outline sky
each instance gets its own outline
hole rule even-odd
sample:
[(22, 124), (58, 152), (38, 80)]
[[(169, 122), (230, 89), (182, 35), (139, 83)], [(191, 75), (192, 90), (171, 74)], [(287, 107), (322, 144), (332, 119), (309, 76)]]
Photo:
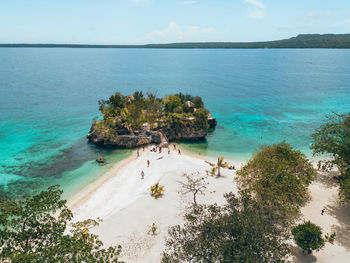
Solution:
[(275, 40), (287, 38), (306, 33), (350, 33), (350, 0), (0, 0), (0, 43), (31, 43), (114, 44), (134, 44), (157, 43), (190, 42), (226, 41), (230, 42)]

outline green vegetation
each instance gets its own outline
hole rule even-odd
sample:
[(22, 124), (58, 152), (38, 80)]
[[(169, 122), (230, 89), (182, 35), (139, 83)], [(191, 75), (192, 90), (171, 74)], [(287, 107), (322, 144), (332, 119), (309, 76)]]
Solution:
[(208, 112), (204, 107), (203, 100), (199, 97), (194, 97), (188, 94), (183, 94), (181, 93), (167, 96), (163, 99), (157, 98), (154, 94), (150, 93), (145, 96), (141, 91), (137, 91), (133, 95), (125, 96), (118, 92), (113, 95), (107, 100), (99, 100), (99, 108), (105, 119), (99, 121), (95, 124), (96, 129), (107, 129), (110, 131), (124, 125), (127, 129), (140, 130), (144, 124), (148, 124), (152, 128), (157, 128), (180, 124), (185, 120), (194, 120), (194, 127), (198, 129), (205, 127), (208, 128)]
[(248, 194), (242, 193), (240, 197), (230, 194), (225, 195), (227, 203), (225, 206), (211, 205), (202, 205), (192, 206), (192, 209), (186, 214), (184, 226), (177, 225), (169, 229), (169, 237), (166, 243), (167, 249), (163, 252), (162, 263), (189, 262), (286, 262), (290, 253), (288, 245), (288, 231), (272, 223), (271, 212), (270, 208), (264, 208)]
[(330, 234), (326, 234), (325, 236), (325, 240), (332, 244), (334, 243), (336, 237), (336, 233), (334, 231), (333, 233), (329, 235)]
[(211, 171), (210, 170), (210, 174), (214, 176), (215, 175), (217, 175), (219, 177), (221, 176), (220, 169), (222, 168), (226, 168), (228, 167), (228, 163), (226, 162), (224, 162), (224, 157), (218, 157), (217, 162), (216, 164), (209, 164), (213, 167)]
[[(311, 164), (300, 151), (293, 150), (289, 144), (283, 143), (262, 147), (261, 151), (255, 154), (249, 162), (237, 172), (237, 181), (239, 190), (237, 196), (232, 193), (225, 195), (227, 204), (223, 206), (214, 205), (199, 205), (194, 203), (185, 216), (185, 222), (183, 226), (178, 225), (170, 228), (165, 250), (162, 259), (162, 263), (175, 262), (287, 262), (290, 257), (290, 230), (297, 216), (300, 212), (300, 208), (308, 198), (308, 186), (314, 178), (316, 173)], [(226, 166), (223, 158), (218, 158), (217, 164), (212, 164), (214, 172), (220, 167)], [(317, 239), (317, 244), (308, 245), (307, 249), (317, 249), (321, 247), (322, 237), (321, 241)], [(295, 236), (298, 243), (303, 236), (298, 232), (299, 228), (294, 228)]]
[(72, 262), (119, 262), (118, 257), (122, 247), (116, 247), (102, 248), (103, 245), (96, 235), (89, 233), (89, 229), (99, 224), (100, 220), (94, 220), (90, 219), (72, 224), (73, 215), (66, 205), (66, 201), (61, 199), (62, 191), (58, 189), (58, 186), (53, 186), (47, 190), (31, 197), (24, 198), (23, 200), (15, 201), (0, 199), (0, 256), (1, 262), (24, 263), (47, 263), (55, 262), (59, 263)]
[(156, 198), (160, 197), (163, 194), (164, 190), (164, 186), (160, 185), (160, 184), (158, 181), (157, 183), (152, 186), (151, 185), (150, 192), (151, 190), (151, 195), (155, 197)]
[(313, 142), (311, 146), (314, 155), (326, 154), (331, 157), (331, 159), (319, 163), (319, 167), (324, 170), (328, 170), (336, 166), (339, 170), (341, 175), (339, 179), (340, 187), (340, 194), (341, 200), (350, 205), (350, 113), (340, 115), (335, 113), (333, 115), (327, 116), (327, 122), (324, 124), (312, 134)]
[(309, 221), (298, 225), (292, 229), (292, 233), (294, 237), (294, 239), (298, 246), (308, 253), (308, 254), (312, 253), (313, 250), (319, 250), (324, 246), (325, 242), (325, 241), (322, 237), (322, 232), (320, 227)]
[(154, 222), (153, 221), (152, 225), (148, 226), (149, 229), (148, 229), (147, 233), (152, 235), (155, 236), (157, 234), (158, 228), (156, 223)]
[(280, 216), (285, 217), (296, 215), (299, 213), (300, 208), (308, 198), (308, 187), (314, 178), (316, 173), (312, 165), (300, 151), (293, 150), (289, 144), (282, 142), (283, 143), (262, 147), (261, 151), (255, 154), (251, 160), (237, 172), (238, 176), (236, 179), (240, 190), (248, 190), (257, 200), (265, 206), (274, 207), (275, 212), (278, 212)]
[(206, 48), (204, 49), (213, 48), (223, 48), (227, 49), (234, 48), (350, 48), (350, 34), (326, 34), (322, 35), (318, 34), (303, 34), (287, 39), (273, 41), (259, 42), (222, 42), (180, 43), (158, 44), (136, 45), (95, 45), (73, 44), (0, 44), (0, 47), (26, 47), (67, 48)]

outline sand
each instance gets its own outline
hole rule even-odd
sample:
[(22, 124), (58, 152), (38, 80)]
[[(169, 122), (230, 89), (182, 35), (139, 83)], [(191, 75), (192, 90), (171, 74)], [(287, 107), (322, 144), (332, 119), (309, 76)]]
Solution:
[[(184, 180), (183, 173), (198, 173), (202, 176), (206, 176), (206, 171), (212, 167), (205, 161), (215, 162), (215, 160), (198, 155), (189, 154), (182, 152), (181, 156), (172, 147), (169, 155), (166, 149), (161, 153), (150, 152), (150, 147), (146, 147), (145, 151), (140, 150), (140, 156), (136, 157), (136, 150), (133, 156), (114, 166), (99, 180), (91, 184), (71, 199), (68, 203), (74, 214), (76, 220), (100, 217), (104, 221), (92, 231), (99, 235), (106, 246), (111, 245), (121, 244), (123, 248), (123, 254), (121, 259), (127, 262), (153, 262), (159, 262), (164, 249), (168, 228), (173, 225), (182, 224), (185, 209), (192, 201), (192, 195), (183, 196), (179, 194), (180, 186), (179, 182)], [(310, 186), (311, 201), (302, 208), (303, 220), (309, 220), (322, 227), (324, 234), (336, 232), (337, 236), (334, 244), (327, 243), (323, 249), (310, 255), (303, 254), (299, 248), (294, 247), (295, 262), (350, 262), (350, 215), (349, 210), (342, 208), (338, 205), (337, 187), (335, 183), (325, 177), (322, 177)], [(225, 200), (222, 194), (237, 191), (234, 181), (235, 171), (224, 169), (220, 178), (207, 176), (209, 184), (205, 194), (197, 197), (198, 203), (215, 203), (222, 204)], [(165, 188), (164, 196), (156, 199), (150, 195), (150, 186), (159, 181)], [(154, 222), (157, 227), (156, 235), (148, 234), (150, 227)], [(243, 164), (229, 160), (225, 160), (239, 168)], [(141, 171), (144, 171), (145, 179), (141, 180)], [(326, 209), (325, 215), (321, 215), (322, 208)], [(151, 162), (147, 168), (147, 160)]]
[[(337, 263), (345, 263), (350, 262), (350, 209), (344, 207), (339, 205), (338, 192), (338, 186), (334, 179), (331, 177), (320, 174), (318, 179), (308, 187), (311, 195), (311, 199), (309, 203), (301, 209), (303, 216), (302, 220), (309, 221), (321, 227), (324, 235), (329, 234), (336, 233), (336, 236), (334, 244), (327, 242), (324, 248), (319, 251), (315, 252), (311, 255), (307, 255), (302, 253), (301, 249), (294, 247), (295, 257), (295, 262), (309, 262), (328, 263), (332, 262)], [(325, 211), (323, 215), (321, 215), (321, 211), (324, 207)]]
[[(205, 195), (197, 196), (198, 203), (224, 203), (223, 193), (236, 192), (236, 186), (233, 180), (235, 175), (235, 170), (223, 169), (219, 178), (206, 175), (206, 171), (212, 167), (205, 161), (215, 162), (215, 160), (206, 159), (200, 156), (195, 156), (182, 152), (180, 156), (172, 147), (170, 155), (165, 148), (162, 153), (150, 152), (150, 146), (144, 151), (140, 150), (140, 156), (136, 157), (136, 150), (133, 156), (111, 168), (103, 178), (89, 186), (70, 200), (68, 204), (74, 214), (75, 220), (100, 217), (103, 221), (100, 226), (94, 229), (94, 233), (98, 234), (105, 245), (112, 245), (121, 244), (123, 248), (123, 260), (127, 262), (159, 262), (163, 250), (168, 229), (171, 225), (182, 224), (185, 207), (192, 201), (192, 195), (183, 196), (179, 194), (180, 186), (179, 182), (184, 180), (183, 173), (198, 173), (202, 176), (207, 176), (208, 185)], [(158, 182), (166, 188), (163, 196), (156, 199), (150, 195), (150, 186)], [(148, 234), (149, 226), (156, 223), (158, 229), (156, 235)], [(141, 170), (146, 176), (141, 180)], [(229, 162), (237, 167), (242, 164)], [(147, 160), (150, 160), (150, 167), (147, 167)]]

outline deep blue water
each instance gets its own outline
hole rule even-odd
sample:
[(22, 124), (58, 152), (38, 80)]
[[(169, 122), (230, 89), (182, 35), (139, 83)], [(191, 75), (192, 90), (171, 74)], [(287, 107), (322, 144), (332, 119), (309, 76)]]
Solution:
[(67, 192), (72, 192), (101, 175), (108, 167), (99, 167), (93, 160), (103, 154), (111, 163), (122, 159), (129, 155), (130, 151), (105, 151), (88, 144), (85, 137), (90, 127), (92, 118), (99, 115), (97, 99), (106, 98), (117, 91), (127, 94), (137, 90), (157, 92), (159, 96), (180, 92), (202, 96), (207, 107), (218, 121), (218, 128), (209, 135), (206, 143), (183, 145), (188, 149), (215, 156), (220, 154), (232, 158), (246, 159), (263, 144), (271, 144), (285, 140), (309, 155), (310, 134), (324, 120), (324, 116), (332, 111), (341, 113), (350, 111), (350, 50), (317, 49), (201, 50), (157, 49), (110, 49), (0, 48), (0, 189), (14, 195), (29, 193), (55, 183), (60, 183)]

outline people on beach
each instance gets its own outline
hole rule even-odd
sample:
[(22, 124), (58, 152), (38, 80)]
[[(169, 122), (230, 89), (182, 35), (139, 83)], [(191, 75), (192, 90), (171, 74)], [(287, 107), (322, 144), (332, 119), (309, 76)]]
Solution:
[(324, 207), (321, 211), (321, 215), (324, 215), (325, 209)]
[(142, 169), (141, 174), (141, 179), (144, 179), (144, 171)]
[(139, 150), (137, 150), (137, 157), (139, 157)]
[(162, 153), (162, 149), (163, 148), (159, 147), (159, 153)]
[(147, 159), (147, 167), (149, 167), (150, 163), (149, 159), (148, 161)]
[(143, 150), (144, 152), (145, 148), (143, 145)]
[(178, 150), (178, 154), (181, 155), (181, 152), (179, 148)]
[(176, 145), (174, 143), (173, 145), (174, 151), (176, 149)]
[(170, 154), (170, 148), (168, 148), (168, 154)]

